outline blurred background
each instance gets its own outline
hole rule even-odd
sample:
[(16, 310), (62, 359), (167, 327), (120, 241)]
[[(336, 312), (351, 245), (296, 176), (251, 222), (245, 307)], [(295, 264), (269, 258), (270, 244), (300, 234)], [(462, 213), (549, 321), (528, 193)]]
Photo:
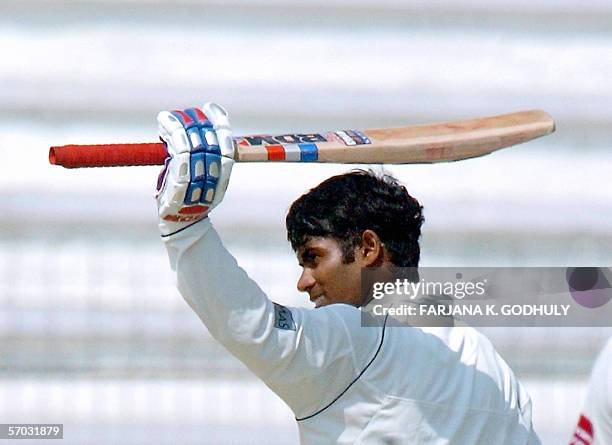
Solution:
[[(47, 164), (49, 145), (156, 140), (156, 112), (215, 100), (228, 108), (236, 134), (381, 127), (460, 119), (535, 108), (547, 110), (557, 121), (556, 134), (482, 158), (457, 163), (388, 167), (425, 206), (422, 266), (612, 266), (612, 3), (604, 0), (506, 0), (476, 1), (312, 0), (303, 4), (288, 0), (90, 0), (5, 0), (0, 3), (0, 225), (0, 418), (3, 423), (64, 423), (65, 444), (297, 444), (297, 429), (288, 408), (213, 340), (175, 290), (164, 249), (157, 235), (153, 191), (158, 167), (69, 170)], [(284, 234), (284, 216), (292, 200), (330, 175), (349, 170), (347, 165), (236, 165), (225, 201), (212, 217), (230, 251), (275, 301), (288, 305), (310, 305), (294, 287), (300, 271)], [(545, 443), (568, 442), (582, 404), (589, 369), (612, 329), (494, 329), (486, 332), (525, 383), (534, 401), (534, 422)]]

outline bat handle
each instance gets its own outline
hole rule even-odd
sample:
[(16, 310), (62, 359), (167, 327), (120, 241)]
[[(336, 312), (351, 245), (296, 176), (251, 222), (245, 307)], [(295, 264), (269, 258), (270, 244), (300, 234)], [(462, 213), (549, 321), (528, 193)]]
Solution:
[(68, 168), (95, 167), (137, 166), (154, 165), (163, 165), (166, 157), (168, 156), (166, 148), (163, 143), (137, 143), (133, 144), (112, 144), (90, 145), (70, 145), (51, 147), (49, 153), (49, 161), (51, 164), (58, 165)]

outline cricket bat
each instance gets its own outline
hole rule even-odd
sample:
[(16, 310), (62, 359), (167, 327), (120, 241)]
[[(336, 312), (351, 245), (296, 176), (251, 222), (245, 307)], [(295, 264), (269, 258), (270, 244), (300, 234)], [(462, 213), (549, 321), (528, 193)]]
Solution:
[[(555, 129), (555, 122), (546, 112), (539, 110), (530, 110), (501, 115), (454, 122), (405, 126), (396, 128), (361, 130), (343, 130), (314, 133), (290, 133), (278, 135), (263, 134), (234, 137), (234, 157), (237, 162), (310, 162), (360, 164), (393, 164), (432, 163), (454, 161), (482, 156), (503, 148), (513, 146), (552, 133)], [(50, 147), (49, 163), (69, 168), (150, 165), (163, 165), (167, 152), (164, 143), (129, 143), (131, 144), (71, 145)]]

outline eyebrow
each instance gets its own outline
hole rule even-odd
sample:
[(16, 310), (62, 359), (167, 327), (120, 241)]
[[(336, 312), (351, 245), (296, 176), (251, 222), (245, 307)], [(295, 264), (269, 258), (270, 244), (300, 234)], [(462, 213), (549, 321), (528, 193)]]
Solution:
[(304, 265), (304, 260), (305, 256), (307, 258), (311, 256), (312, 256), (312, 247), (304, 247), (304, 248), (301, 254), (298, 253), (298, 263), (302, 268)]

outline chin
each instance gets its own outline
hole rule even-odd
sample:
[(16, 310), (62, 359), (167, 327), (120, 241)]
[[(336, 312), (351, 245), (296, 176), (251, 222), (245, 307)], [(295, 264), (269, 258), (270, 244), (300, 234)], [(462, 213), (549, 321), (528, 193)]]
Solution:
[(331, 302), (324, 302), (318, 305), (315, 304), (315, 309), (316, 309), (327, 306), (337, 304), (346, 304), (355, 306), (355, 304), (350, 302), (342, 301), (333, 301)]
[(315, 306), (315, 310), (316, 309), (324, 307), (331, 305), (337, 304), (340, 302), (326, 302), (317, 306)]

